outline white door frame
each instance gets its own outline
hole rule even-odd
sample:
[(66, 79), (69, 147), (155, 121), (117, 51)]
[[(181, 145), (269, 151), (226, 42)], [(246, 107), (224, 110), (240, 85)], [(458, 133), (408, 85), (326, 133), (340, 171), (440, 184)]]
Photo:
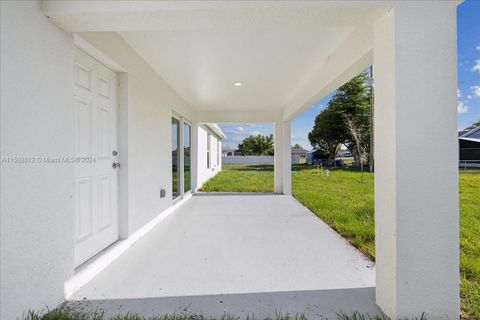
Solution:
[(90, 259), (119, 239), (118, 188), (118, 177), (117, 118), (116, 73), (111, 70), (80, 49), (76, 47), (74, 64), (75, 76), (73, 96), (75, 115), (75, 132), (74, 137), (75, 157), (92, 157), (92, 162), (79, 161), (74, 164), (75, 198), (75, 266), (77, 267)]
[[(193, 186), (192, 179), (192, 161), (194, 160), (192, 156), (193, 142), (194, 144), (193, 137), (193, 127), (192, 122), (177, 112), (172, 109), (172, 117), (179, 121), (179, 136), (178, 138), (179, 142), (178, 147), (179, 145), (179, 156), (180, 160), (179, 161), (180, 165), (179, 172), (179, 178), (180, 182), (179, 186), (180, 190), (179, 191), (179, 195), (174, 199), (172, 199), (174, 203), (184, 198), (188, 195), (192, 193)], [(191, 181), (190, 189), (188, 192), (184, 192), (184, 173), (185, 175), (184, 166), (184, 124), (188, 124), (190, 127), (190, 146), (191, 150), (190, 151), (191, 155), (190, 156), (190, 171), (191, 177), (190, 181)]]
[[(126, 238), (128, 234), (128, 205), (125, 209), (120, 208), (121, 196), (128, 197), (128, 194), (123, 194), (121, 187), (121, 181), (120, 177), (123, 171), (128, 170), (125, 166), (126, 162), (127, 156), (122, 154), (122, 150), (120, 150), (122, 135), (120, 134), (121, 130), (120, 115), (120, 97), (122, 96), (120, 90), (120, 74), (128, 72), (122, 66), (99, 50), (89, 42), (82, 37), (78, 33), (73, 33), (73, 42), (74, 46), (106, 67), (115, 73), (116, 80), (115, 87), (116, 94), (114, 107), (116, 110), (116, 134), (114, 140), (114, 150), (118, 151), (120, 162), (125, 162), (125, 163), (121, 163), (121, 171), (117, 173), (116, 182), (116, 207), (118, 222), (118, 230), (119, 236), (117, 241), (123, 238)], [(123, 215), (121, 213), (126, 210)]]

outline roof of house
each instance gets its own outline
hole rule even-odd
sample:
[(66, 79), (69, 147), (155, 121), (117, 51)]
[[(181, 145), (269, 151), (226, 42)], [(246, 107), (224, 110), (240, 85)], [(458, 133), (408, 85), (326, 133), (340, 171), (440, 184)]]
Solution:
[(291, 149), (291, 153), (294, 154), (306, 154), (307, 152), (308, 151), (302, 148), (292, 147)]
[(221, 139), (225, 139), (226, 137), (226, 136), (219, 126), (215, 123), (206, 123), (205, 126), (206, 126), (211, 130)]
[(480, 126), (477, 126), (477, 127), (469, 131), (460, 131), (459, 134), (459, 139), (462, 140), (472, 141), (476, 142), (480, 142)]

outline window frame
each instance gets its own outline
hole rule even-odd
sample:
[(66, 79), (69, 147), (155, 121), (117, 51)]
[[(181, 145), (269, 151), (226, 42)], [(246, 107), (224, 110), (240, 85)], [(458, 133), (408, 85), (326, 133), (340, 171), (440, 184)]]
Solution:
[(211, 135), (207, 130), (207, 169), (211, 169), (212, 165), (211, 164)]

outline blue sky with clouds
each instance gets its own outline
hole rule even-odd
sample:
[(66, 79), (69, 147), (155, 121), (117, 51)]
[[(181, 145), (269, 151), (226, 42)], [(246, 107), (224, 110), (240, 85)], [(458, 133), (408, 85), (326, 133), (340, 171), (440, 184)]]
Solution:
[(458, 99), (458, 123), (459, 129), (462, 129), (474, 121), (480, 119), (480, 1), (476, 0), (467, 0), (458, 7), (457, 11), (458, 37)]
[[(480, 0), (466, 0), (457, 8), (458, 40), (458, 128), (463, 129), (474, 121), (480, 119)], [(327, 104), (333, 94), (332, 93), (305, 111), (292, 121), (292, 145), (297, 143), (303, 146), (305, 149), (310, 150), (311, 146), (308, 140), (308, 134), (312, 128), (315, 117)], [(268, 134), (273, 133), (273, 124), (219, 124), (227, 136), (224, 145), (234, 149), (246, 137), (252, 134)]]

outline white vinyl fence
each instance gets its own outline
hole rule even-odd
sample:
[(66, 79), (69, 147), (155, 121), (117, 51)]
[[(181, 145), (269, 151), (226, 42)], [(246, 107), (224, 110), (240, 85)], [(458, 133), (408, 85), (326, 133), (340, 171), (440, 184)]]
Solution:
[[(222, 164), (274, 164), (274, 156), (222, 156)], [(292, 155), (292, 164), (299, 164), (300, 162), (300, 155)]]

